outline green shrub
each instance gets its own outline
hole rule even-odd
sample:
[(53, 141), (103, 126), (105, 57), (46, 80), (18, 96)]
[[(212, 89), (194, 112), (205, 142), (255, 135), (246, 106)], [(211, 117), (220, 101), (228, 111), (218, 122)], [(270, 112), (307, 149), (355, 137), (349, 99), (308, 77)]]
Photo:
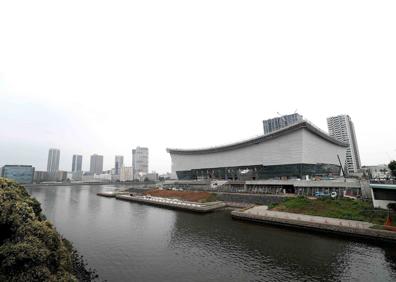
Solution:
[(45, 220), (45, 216), (41, 214), (41, 210), (40, 203), (29, 195), (23, 187), (14, 182), (0, 177), (0, 281), (91, 281), (98, 277), (93, 270), (86, 270), (86, 265), (82, 259), (74, 249), (71, 244), (60, 236), (51, 223)]

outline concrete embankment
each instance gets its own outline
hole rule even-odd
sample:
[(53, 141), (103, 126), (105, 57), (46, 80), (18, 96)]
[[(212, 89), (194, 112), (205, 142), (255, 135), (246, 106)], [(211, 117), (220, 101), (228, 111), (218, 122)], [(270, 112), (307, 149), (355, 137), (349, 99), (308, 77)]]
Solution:
[(125, 192), (113, 191), (109, 191), (107, 192), (99, 192), (95, 195), (106, 197), (116, 197), (116, 195), (128, 195), (129, 193), (130, 192)]
[(298, 214), (284, 212), (280, 212), (267, 210), (267, 206), (257, 206), (249, 209), (243, 210), (232, 211), (231, 214), (234, 219), (250, 221), (255, 222), (275, 225), (299, 229), (312, 230), (320, 232), (343, 235), (373, 240), (390, 241), (396, 243), (396, 232), (389, 231), (370, 228), (374, 225), (367, 222), (339, 219), (331, 218)]
[(116, 195), (116, 199), (130, 201), (140, 203), (157, 206), (168, 208), (175, 209), (185, 210), (194, 212), (205, 213), (210, 212), (225, 206), (224, 202), (218, 202), (198, 203), (166, 198), (145, 196)]

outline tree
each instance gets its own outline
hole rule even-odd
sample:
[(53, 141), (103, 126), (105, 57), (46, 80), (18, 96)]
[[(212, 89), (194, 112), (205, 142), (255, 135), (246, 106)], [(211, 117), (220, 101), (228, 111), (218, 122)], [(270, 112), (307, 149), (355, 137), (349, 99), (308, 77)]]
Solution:
[(391, 174), (396, 177), (396, 160), (391, 161), (388, 165), (388, 167), (391, 171)]
[(0, 178), (0, 281), (93, 281), (98, 277), (93, 270), (87, 269), (84, 261), (78, 254), (69, 242), (61, 236), (41, 212), (40, 203), (29, 195), (23, 186), (4, 178)]

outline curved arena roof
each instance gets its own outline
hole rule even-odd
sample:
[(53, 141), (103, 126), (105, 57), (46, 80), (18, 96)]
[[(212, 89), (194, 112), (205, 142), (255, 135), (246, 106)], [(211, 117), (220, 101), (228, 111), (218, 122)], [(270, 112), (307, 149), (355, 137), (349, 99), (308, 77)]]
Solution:
[(302, 122), (286, 127), (268, 134), (226, 145), (207, 148), (197, 149), (186, 149), (166, 148), (167, 152), (171, 154), (188, 155), (193, 155), (213, 153), (228, 151), (241, 148), (250, 146), (256, 144), (263, 143), (267, 141), (292, 132), (297, 130), (304, 129), (308, 130), (319, 137), (324, 139), (329, 142), (342, 147), (348, 147), (349, 144), (339, 141), (331, 137), (326, 133), (309, 122), (307, 121), (302, 121)]

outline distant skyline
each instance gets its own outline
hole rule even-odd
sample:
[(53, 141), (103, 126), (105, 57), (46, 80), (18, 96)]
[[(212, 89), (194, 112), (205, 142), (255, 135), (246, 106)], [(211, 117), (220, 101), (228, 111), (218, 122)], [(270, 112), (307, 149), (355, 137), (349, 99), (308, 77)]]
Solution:
[(71, 171), (73, 154), (83, 155), (83, 170), (88, 172), (90, 155), (96, 153), (104, 156), (104, 171), (113, 168), (115, 155), (124, 155), (124, 166), (132, 166), (132, 149), (140, 145), (150, 149), (150, 169), (163, 173), (171, 170), (171, 162), (165, 148), (200, 148), (230, 143), (262, 134), (262, 121), (283, 114), (299, 113), (327, 132), (327, 117), (348, 114), (354, 122), (362, 165), (384, 164), (396, 158), (396, 124), (394, 120), (394, 107), (396, 100), (396, 39), (393, 35), (396, 22), (396, 1), (279, 1), (275, 2), (211, 1), (190, 2), (182, 1), (116, 1), (1, 1), (0, 6), (0, 165), (12, 164), (32, 165), (38, 170), (46, 170), (49, 148), (59, 148), (61, 152), (59, 169)]

